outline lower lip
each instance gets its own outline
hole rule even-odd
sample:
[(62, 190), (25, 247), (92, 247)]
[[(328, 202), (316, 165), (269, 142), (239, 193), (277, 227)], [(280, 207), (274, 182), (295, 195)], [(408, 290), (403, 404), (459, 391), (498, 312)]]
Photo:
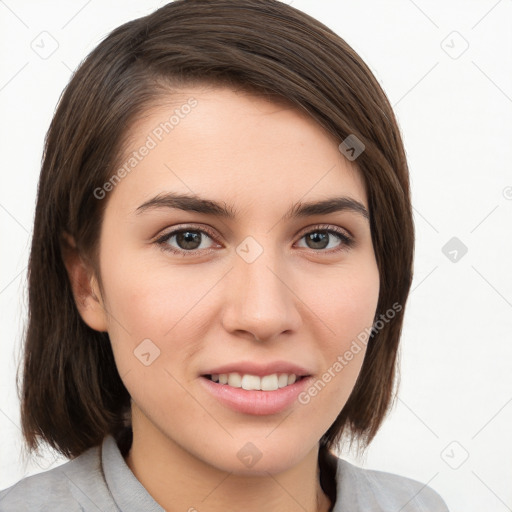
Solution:
[(216, 383), (205, 377), (199, 377), (204, 387), (223, 404), (238, 412), (255, 415), (269, 415), (278, 413), (283, 411), (290, 407), (295, 401), (297, 397), (308, 385), (313, 377), (305, 377), (292, 384), (274, 391), (248, 390), (241, 388), (235, 388), (225, 384)]

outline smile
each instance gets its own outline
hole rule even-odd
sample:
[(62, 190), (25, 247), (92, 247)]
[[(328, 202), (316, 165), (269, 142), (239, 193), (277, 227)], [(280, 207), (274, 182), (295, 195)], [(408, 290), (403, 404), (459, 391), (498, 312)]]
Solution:
[(284, 388), (303, 378), (292, 373), (289, 374), (285, 373), (277, 374), (277, 373), (261, 376), (233, 372), (228, 373), (205, 375), (205, 377), (216, 383), (226, 385), (235, 388), (241, 388), (245, 390), (250, 390), (273, 391)]

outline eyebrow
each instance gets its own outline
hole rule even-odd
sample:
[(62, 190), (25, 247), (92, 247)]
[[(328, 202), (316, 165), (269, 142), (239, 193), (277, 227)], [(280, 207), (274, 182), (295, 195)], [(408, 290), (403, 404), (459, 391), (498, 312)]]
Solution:
[[(192, 195), (169, 192), (168, 193), (160, 194), (145, 202), (135, 210), (135, 214), (140, 214), (146, 211), (156, 209), (179, 209), (185, 211), (190, 211), (219, 217), (232, 220), (236, 219), (236, 211), (233, 207), (211, 200)], [(286, 221), (293, 218), (301, 218), (344, 211), (350, 211), (359, 214), (367, 220), (369, 219), (369, 214), (365, 206), (360, 202), (350, 197), (342, 196), (340, 197), (334, 197), (314, 202), (299, 202), (295, 204), (287, 211), (283, 217)]]

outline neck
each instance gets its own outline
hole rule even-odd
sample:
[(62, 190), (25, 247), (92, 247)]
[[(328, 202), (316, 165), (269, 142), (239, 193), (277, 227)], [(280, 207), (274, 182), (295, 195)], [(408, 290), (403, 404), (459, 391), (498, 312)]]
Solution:
[(281, 473), (250, 476), (225, 472), (196, 457), (175, 443), (153, 426), (150, 433), (147, 424), (141, 424), (142, 420), (136, 420), (137, 415), (133, 415), (133, 442), (125, 460), (130, 469), (159, 505), (169, 512), (180, 510), (195, 512), (206, 510), (213, 512), (229, 510), (243, 510), (247, 512), (267, 511), (292, 512), (292, 511), (327, 512), (331, 503), (320, 487), (318, 461), (318, 444), (296, 465)]

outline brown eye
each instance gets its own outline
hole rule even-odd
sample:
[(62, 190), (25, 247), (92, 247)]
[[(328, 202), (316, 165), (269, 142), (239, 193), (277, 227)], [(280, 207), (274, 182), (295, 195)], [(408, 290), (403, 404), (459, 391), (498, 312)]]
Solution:
[(173, 230), (156, 240), (156, 243), (164, 250), (184, 255), (198, 251), (207, 250), (212, 248), (213, 244), (208, 245), (208, 241), (213, 242), (213, 237), (208, 233), (201, 229), (183, 228), (181, 229)]
[(330, 234), (326, 231), (320, 232), (322, 231), (317, 231), (312, 233), (305, 235), (305, 240), (308, 247), (312, 249), (325, 249), (329, 243)]
[(354, 240), (343, 232), (333, 227), (329, 227), (329, 229), (323, 228), (318, 228), (312, 231), (306, 233), (300, 238), (306, 242), (302, 247), (322, 252), (334, 252), (347, 249), (354, 245)]
[(178, 232), (175, 236), (177, 245), (182, 249), (187, 250), (193, 250), (197, 249), (200, 245), (202, 236), (200, 232), (186, 230), (188, 231), (182, 231)]

